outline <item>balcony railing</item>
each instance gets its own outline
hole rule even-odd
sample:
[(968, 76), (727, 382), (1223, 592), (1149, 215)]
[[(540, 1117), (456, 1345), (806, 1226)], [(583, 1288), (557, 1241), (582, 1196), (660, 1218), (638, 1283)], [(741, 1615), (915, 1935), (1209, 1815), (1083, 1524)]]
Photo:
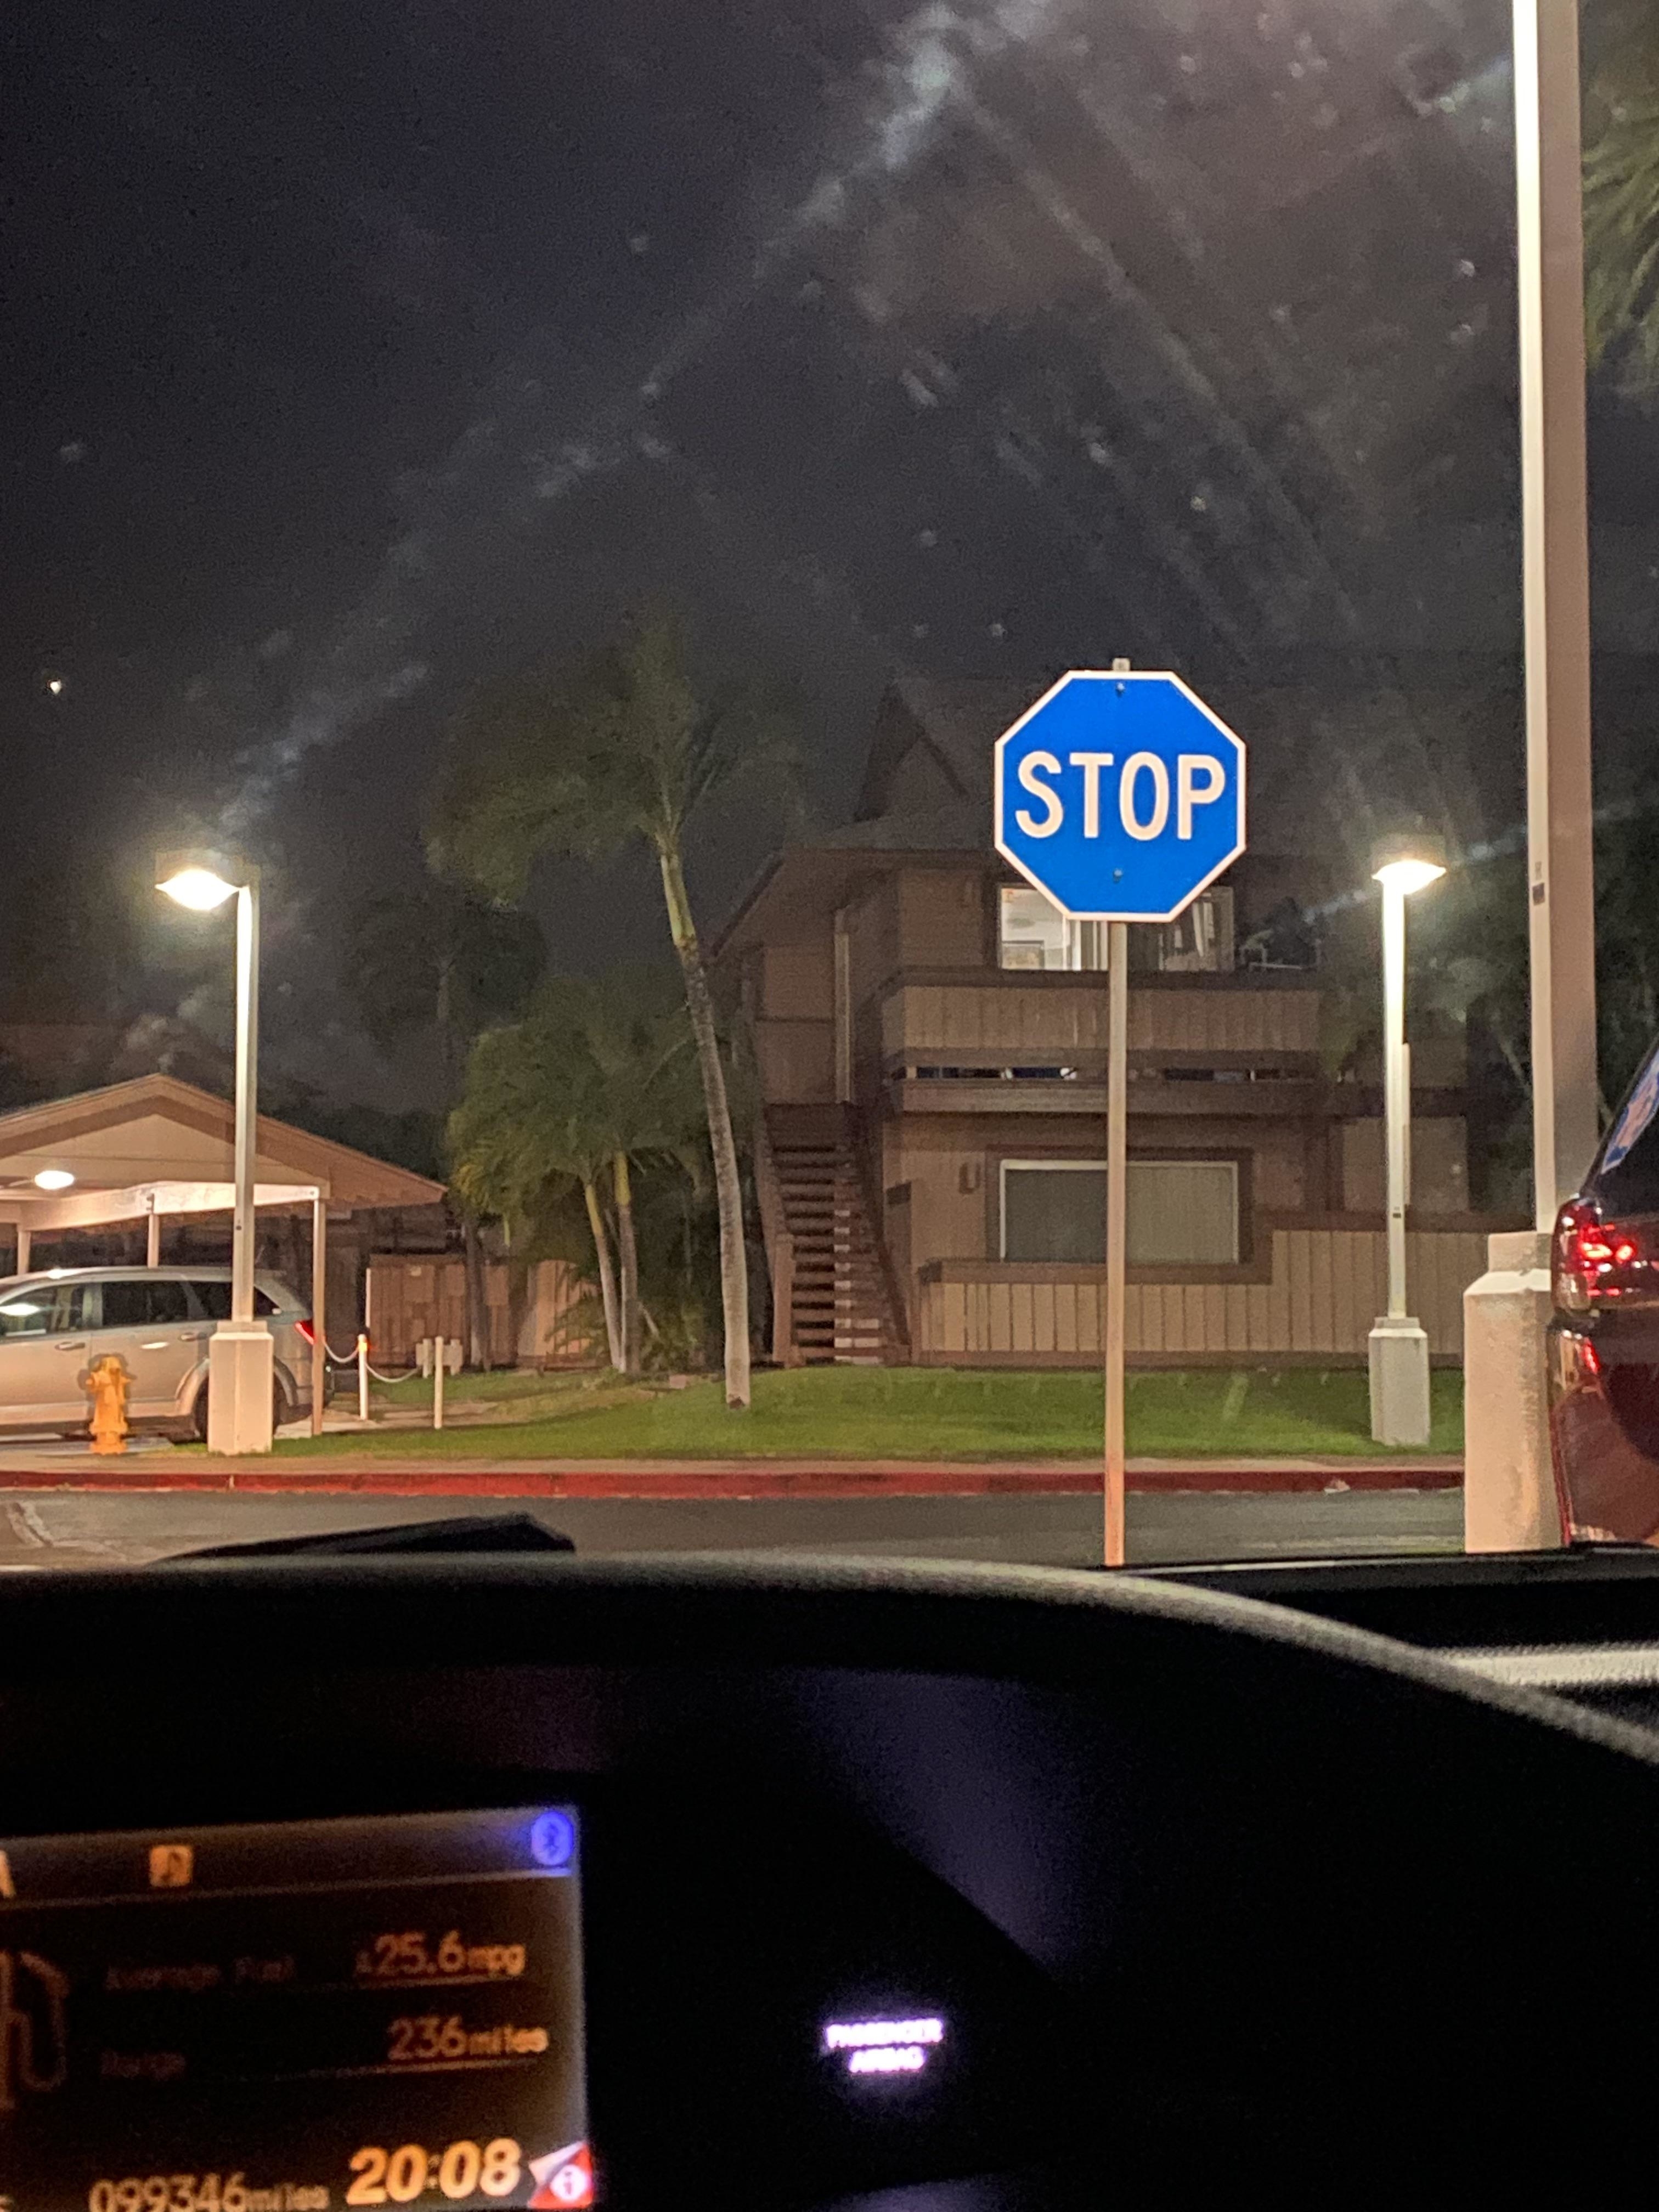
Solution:
[[(1108, 1042), (1105, 977), (981, 971), (958, 976), (897, 976), (881, 995), (879, 1048), (884, 1067), (1103, 1067)], [(1131, 1055), (1171, 1054), (1170, 1065), (1289, 1066), (1312, 1076), (1318, 1042), (1320, 991), (1303, 980), (1271, 986), (1235, 976), (1191, 978), (1183, 988), (1162, 977), (1131, 984), (1128, 1044)]]

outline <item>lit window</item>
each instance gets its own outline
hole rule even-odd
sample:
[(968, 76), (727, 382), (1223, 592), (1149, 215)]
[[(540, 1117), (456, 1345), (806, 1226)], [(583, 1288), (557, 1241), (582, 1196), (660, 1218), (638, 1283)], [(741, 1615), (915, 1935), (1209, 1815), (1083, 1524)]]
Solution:
[(1069, 921), (1042, 893), (1026, 887), (1003, 887), (1000, 895), (1000, 966), (1007, 969), (1100, 971), (1105, 966), (1104, 929), (1099, 923)]

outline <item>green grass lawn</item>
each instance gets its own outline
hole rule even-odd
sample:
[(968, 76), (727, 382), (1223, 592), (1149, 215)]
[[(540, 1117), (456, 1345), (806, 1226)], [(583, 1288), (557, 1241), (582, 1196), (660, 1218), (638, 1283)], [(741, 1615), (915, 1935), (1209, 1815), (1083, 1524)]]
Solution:
[[(427, 1429), (384, 1429), (278, 1443), (282, 1456), (376, 1455), (466, 1459), (805, 1457), (931, 1461), (1097, 1455), (1101, 1447), (1102, 1383), (1088, 1372), (828, 1367), (756, 1375), (753, 1406), (745, 1415), (726, 1413), (717, 1382), (700, 1380), (680, 1390), (592, 1376), (511, 1374), (452, 1377), (446, 1395), (459, 1419), (440, 1434)], [(1128, 1385), (1128, 1449), (1139, 1455), (1265, 1456), (1370, 1454), (1366, 1378), (1359, 1370), (1132, 1372)], [(1462, 1374), (1447, 1370), (1433, 1376), (1434, 1450), (1457, 1451), (1462, 1446)], [(375, 1391), (378, 1407), (430, 1406), (430, 1385), (414, 1382)]]

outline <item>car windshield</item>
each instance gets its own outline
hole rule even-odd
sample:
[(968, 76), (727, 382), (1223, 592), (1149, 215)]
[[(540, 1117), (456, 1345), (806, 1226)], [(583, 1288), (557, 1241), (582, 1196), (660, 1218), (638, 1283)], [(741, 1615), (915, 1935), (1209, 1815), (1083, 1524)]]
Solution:
[(25, 9), (0, 27), (7, 84), (6, 847), (0, 906), (0, 1567), (149, 1561), (197, 1546), (520, 1510), (588, 1549), (781, 1547), (1083, 1566), (1650, 1540), (1659, 1528), (1659, 817), (1650, 765), (1659, 580), (1659, 41), (1651, 9), (1591, 0), (1575, 25), (1528, 0), (793, 0), (225, 7), (103, 0), (90, 16)]

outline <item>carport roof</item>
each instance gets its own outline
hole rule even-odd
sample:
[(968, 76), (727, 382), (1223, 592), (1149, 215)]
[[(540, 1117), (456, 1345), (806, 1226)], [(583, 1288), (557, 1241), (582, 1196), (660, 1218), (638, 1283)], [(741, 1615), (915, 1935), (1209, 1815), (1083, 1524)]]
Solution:
[[(33, 1180), (42, 1169), (57, 1168), (73, 1173), (77, 1212), (100, 1191), (126, 1200), (146, 1186), (228, 1185), (234, 1171), (234, 1115), (230, 1103), (172, 1076), (151, 1074), (65, 1098), (24, 1107), (0, 1115), (0, 1218), (46, 1227), (48, 1211), (64, 1206), (66, 1194), (41, 1193)], [(263, 1115), (258, 1120), (256, 1178), (264, 1202), (276, 1202), (275, 1192), (316, 1191), (334, 1211), (429, 1206), (444, 1198), (441, 1184), (346, 1146)]]

